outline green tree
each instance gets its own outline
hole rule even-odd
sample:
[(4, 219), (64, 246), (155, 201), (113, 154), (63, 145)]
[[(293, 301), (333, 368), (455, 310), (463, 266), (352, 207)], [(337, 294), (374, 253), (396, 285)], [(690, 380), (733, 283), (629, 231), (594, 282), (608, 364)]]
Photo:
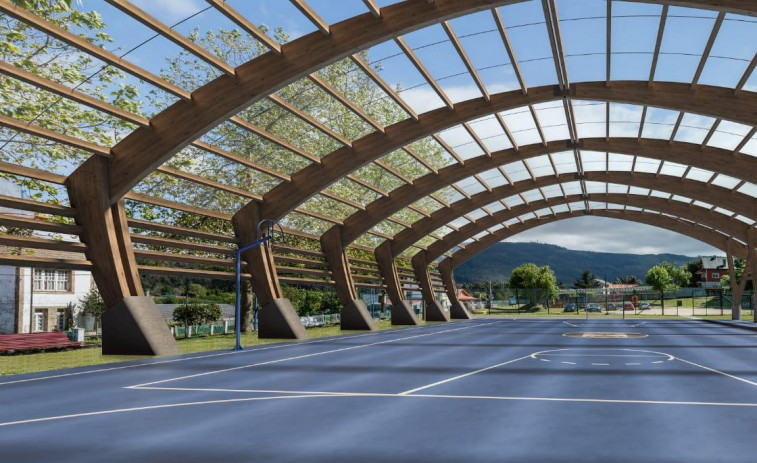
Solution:
[(216, 321), (222, 318), (222, 309), (218, 304), (214, 303), (208, 304), (200, 304), (180, 305), (173, 310), (173, 319), (175, 322), (182, 323), (186, 326), (193, 325), (204, 324)]
[(601, 283), (597, 279), (594, 274), (589, 271), (588, 269), (584, 269), (579, 276), (574, 282), (573, 286), (576, 288), (586, 289), (589, 288), (597, 288), (601, 286)]
[(82, 314), (92, 316), (95, 318), (95, 328), (100, 325), (102, 314), (107, 308), (98, 290), (95, 286), (92, 286), (86, 295), (79, 301)]
[(676, 266), (676, 263), (665, 261), (658, 264), (658, 265), (666, 270), (672, 281), (672, 288), (689, 287), (692, 277), (691, 272), (687, 269), (687, 265)]
[(664, 291), (675, 288), (674, 280), (663, 265), (656, 265), (649, 269), (645, 277), (645, 283), (650, 286), (655, 290), (660, 292), (660, 296), (662, 309), (662, 313), (664, 316)]
[(207, 296), (207, 289), (203, 286), (197, 283), (193, 283), (189, 285), (188, 291), (190, 298), (203, 298)]
[(513, 269), (509, 282), (510, 288), (526, 290), (528, 294), (529, 304), (534, 305), (539, 301), (544, 301), (548, 304), (558, 296), (559, 292), (553, 271), (547, 266), (539, 267), (532, 263), (527, 263), (519, 266)]

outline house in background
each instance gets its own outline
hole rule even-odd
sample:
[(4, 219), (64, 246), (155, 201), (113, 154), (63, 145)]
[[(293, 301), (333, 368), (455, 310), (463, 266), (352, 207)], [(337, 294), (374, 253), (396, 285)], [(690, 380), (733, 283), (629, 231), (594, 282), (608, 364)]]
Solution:
[[(80, 301), (89, 291), (93, 284), (93, 279), (89, 271), (39, 269), (26, 267), (0, 266), (0, 333), (25, 333), (71, 329), (66, 324), (66, 308), (71, 304), (78, 305)], [(84, 260), (84, 256), (79, 254), (48, 250), (31, 250), (0, 245), (0, 254), (25, 254), (31, 252), (36, 256), (46, 258), (74, 260), (79, 259)], [(0, 195), (15, 197), (23, 197), (18, 186), (6, 180), (0, 180)], [(34, 218), (35, 213), (1, 207), (0, 215), (29, 218)], [(32, 236), (50, 238), (52, 234), (36, 232)], [(5, 233), (4, 229), (0, 225), (0, 233)]]
[[(0, 266), (0, 333), (24, 333), (63, 330), (73, 328), (66, 325), (66, 309), (70, 304), (77, 305), (86, 295), (94, 283), (90, 271), (74, 270), (57, 270), (7, 266)], [(42, 257), (71, 259), (71, 254), (52, 251), (42, 251), (38, 250), (34, 253)], [(77, 316), (77, 306), (71, 316)], [(5, 248), (0, 252), (8, 252)]]
[(709, 288), (720, 288), (720, 281), (724, 275), (728, 274), (728, 266), (726, 257), (712, 256), (702, 256), (700, 259), (700, 270), (696, 274), (700, 276), (698, 283), (698, 287)]

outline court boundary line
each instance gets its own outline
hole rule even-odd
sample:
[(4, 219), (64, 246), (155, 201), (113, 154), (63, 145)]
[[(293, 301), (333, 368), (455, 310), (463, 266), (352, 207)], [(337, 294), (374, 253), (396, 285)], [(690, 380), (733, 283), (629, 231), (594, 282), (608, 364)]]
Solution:
[(371, 343), (334, 349), (326, 351), (300, 355), (281, 359), (277, 359), (260, 362), (217, 370), (171, 378), (128, 386), (123, 387), (127, 389), (138, 389), (144, 386), (148, 386), (181, 380), (224, 373), (243, 369), (301, 359), (357, 349), (396, 342), (406, 340), (463, 330), (481, 327), (501, 323), (501, 321), (493, 321), (491, 322), (478, 324), (421, 334)]
[(114, 409), (35, 418), (6, 422), (0, 422), (0, 427), (47, 422), (94, 416), (111, 415), (133, 412), (206, 405), (212, 405), (263, 401), (320, 398), (362, 398), (366, 397), (383, 398), (445, 399), (464, 400), (519, 401), (536, 402), (589, 403), (679, 406), (707, 406), (756, 408), (757, 403), (749, 402), (718, 402), (696, 401), (664, 401), (619, 399), (540, 397), (498, 396), (464, 395), (424, 394), (403, 395), (399, 394), (369, 393), (315, 393), (309, 394), (263, 397), (249, 397), (163, 404), (138, 407)]
[[(390, 329), (367, 333), (358, 333), (332, 336), (300, 341), (284, 341), (267, 345), (249, 346), (243, 350), (239, 351), (226, 350), (198, 356), (176, 358), (132, 365), (125, 365), (67, 373), (0, 382), (0, 386), (54, 379), (135, 368), (169, 364), (185, 361), (209, 358), (230, 355), (236, 355), (283, 348), (322, 343), (339, 339), (350, 339), (409, 331), (438, 326), (441, 325), (422, 325), (416, 326)], [(447, 323), (453, 324), (474, 322), (476, 318), (469, 320), (461, 320)], [(17, 375), (9, 375), (12, 377)]]

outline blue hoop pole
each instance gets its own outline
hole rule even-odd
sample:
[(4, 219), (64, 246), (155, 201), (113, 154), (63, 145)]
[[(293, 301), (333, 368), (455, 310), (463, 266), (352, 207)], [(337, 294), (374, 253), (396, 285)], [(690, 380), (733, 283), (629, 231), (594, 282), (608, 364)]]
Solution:
[(235, 324), (236, 344), (232, 351), (239, 351), (243, 350), (241, 343), (241, 254), (245, 251), (271, 240), (271, 236), (268, 236), (255, 241), (240, 248), (235, 251), (235, 271), (236, 289), (235, 312)]

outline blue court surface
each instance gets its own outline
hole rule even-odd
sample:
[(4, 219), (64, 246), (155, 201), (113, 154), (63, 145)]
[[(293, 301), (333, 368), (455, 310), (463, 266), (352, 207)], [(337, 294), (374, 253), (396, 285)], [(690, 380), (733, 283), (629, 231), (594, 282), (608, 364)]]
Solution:
[(744, 323), (712, 323), (694, 320), (638, 320), (480, 319), (467, 321), (256, 347), (240, 352), (219, 352), (0, 379), (0, 462), (50, 461), (57, 462), (243, 461), (270, 462), (420, 462), (567, 461), (700, 462), (757, 461), (757, 334)]

